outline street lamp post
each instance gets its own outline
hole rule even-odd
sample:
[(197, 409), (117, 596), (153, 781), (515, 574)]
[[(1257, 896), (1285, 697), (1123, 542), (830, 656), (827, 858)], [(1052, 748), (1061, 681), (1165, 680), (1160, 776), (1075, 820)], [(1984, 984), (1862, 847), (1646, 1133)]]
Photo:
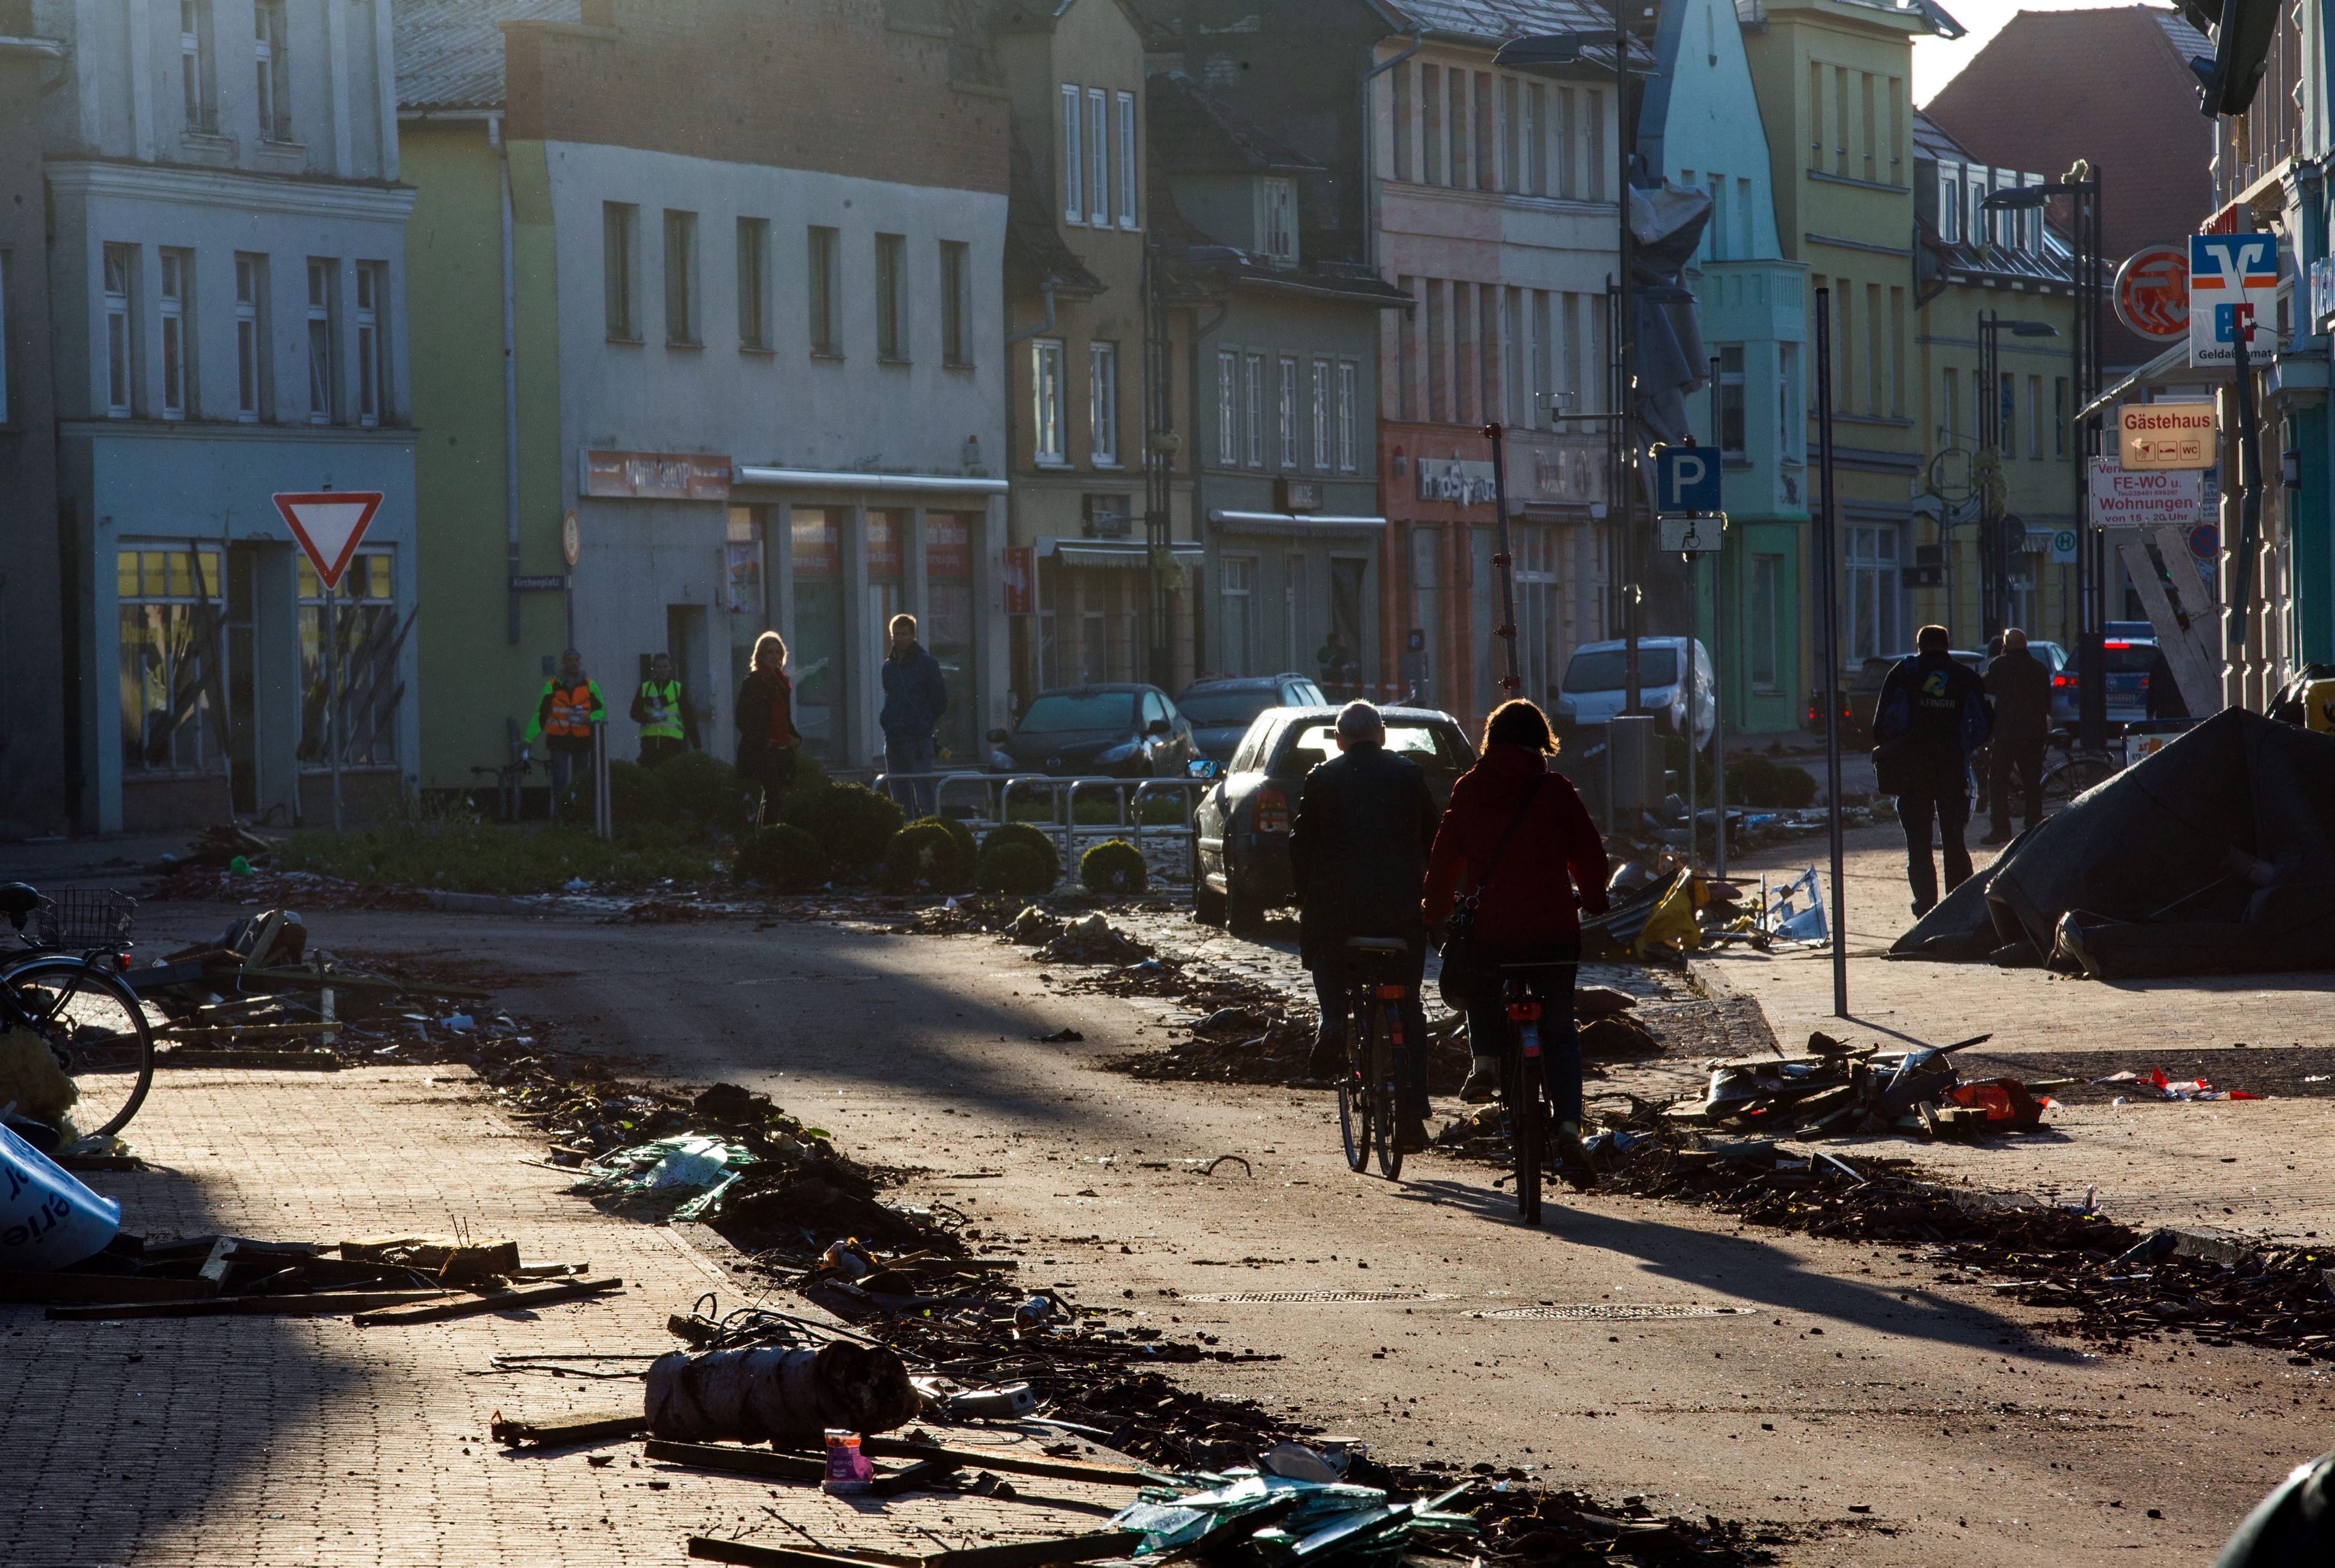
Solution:
[[(2001, 464), (2015, 446), (2015, 431), (2007, 430), (2003, 423), (1999, 337), (2004, 328), (2018, 337), (2058, 337), (2057, 328), (2047, 323), (2001, 318), (1999, 312), (1989, 310), (1978, 317), (1979, 370), (1979, 435), (1981, 450), (1996, 455), (1996, 478), (2003, 472)], [(2010, 624), (2012, 556), (2003, 508), (2008, 493), (1991, 484), (1981, 492), (1980, 528), (1981, 633), (1989, 643)]]

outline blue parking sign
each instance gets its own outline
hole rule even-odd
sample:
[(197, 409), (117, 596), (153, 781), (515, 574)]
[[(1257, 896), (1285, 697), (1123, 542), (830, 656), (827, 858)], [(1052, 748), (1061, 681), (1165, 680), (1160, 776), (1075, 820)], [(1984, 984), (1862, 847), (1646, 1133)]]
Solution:
[(1720, 464), (1716, 448), (1666, 446), (1656, 452), (1657, 510), (1662, 516), (1694, 512), (1717, 513), (1723, 509)]

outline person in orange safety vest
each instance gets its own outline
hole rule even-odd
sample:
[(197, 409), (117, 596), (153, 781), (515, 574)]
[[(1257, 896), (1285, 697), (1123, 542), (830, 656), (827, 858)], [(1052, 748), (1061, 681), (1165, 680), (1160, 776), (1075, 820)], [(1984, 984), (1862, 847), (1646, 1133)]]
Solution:
[(551, 816), (556, 820), (572, 784), (577, 759), (591, 754), (594, 726), (606, 724), (606, 706), (596, 684), (584, 672), (580, 653), (571, 647), (564, 653), (559, 673), (546, 682), (525, 739), (530, 745), (540, 736), (545, 741), (552, 783)]

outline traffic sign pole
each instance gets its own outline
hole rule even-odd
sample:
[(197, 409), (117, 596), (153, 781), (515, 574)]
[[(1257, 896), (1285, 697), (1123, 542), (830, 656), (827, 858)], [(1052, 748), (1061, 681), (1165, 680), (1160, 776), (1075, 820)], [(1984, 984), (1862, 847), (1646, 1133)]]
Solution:
[(341, 776), (344, 724), (337, 669), (338, 615), (337, 582), (325, 585), (324, 604), (325, 618), (325, 725), (330, 760), (330, 779), (333, 828), (336, 835), (343, 830), (343, 806)]

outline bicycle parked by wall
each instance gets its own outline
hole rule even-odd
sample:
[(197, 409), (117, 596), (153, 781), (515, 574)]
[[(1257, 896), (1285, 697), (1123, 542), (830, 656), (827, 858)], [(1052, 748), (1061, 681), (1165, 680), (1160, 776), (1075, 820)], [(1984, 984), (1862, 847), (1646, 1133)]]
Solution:
[(68, 1113), (74, 1132), (84, 1137), (116, 1135), (132, 1118), (151, 1087), (155, 1044), (146, 1011), (121, 973), (127, 968), (136, 900), (108, 889), (73, 889), (44, 895), (24, 883), (0, 884), (0, 912), (18, 934), (22, 948), (0, 956), (0, 1038), (24, 1030), (42, 1040), (76, 1091)]

